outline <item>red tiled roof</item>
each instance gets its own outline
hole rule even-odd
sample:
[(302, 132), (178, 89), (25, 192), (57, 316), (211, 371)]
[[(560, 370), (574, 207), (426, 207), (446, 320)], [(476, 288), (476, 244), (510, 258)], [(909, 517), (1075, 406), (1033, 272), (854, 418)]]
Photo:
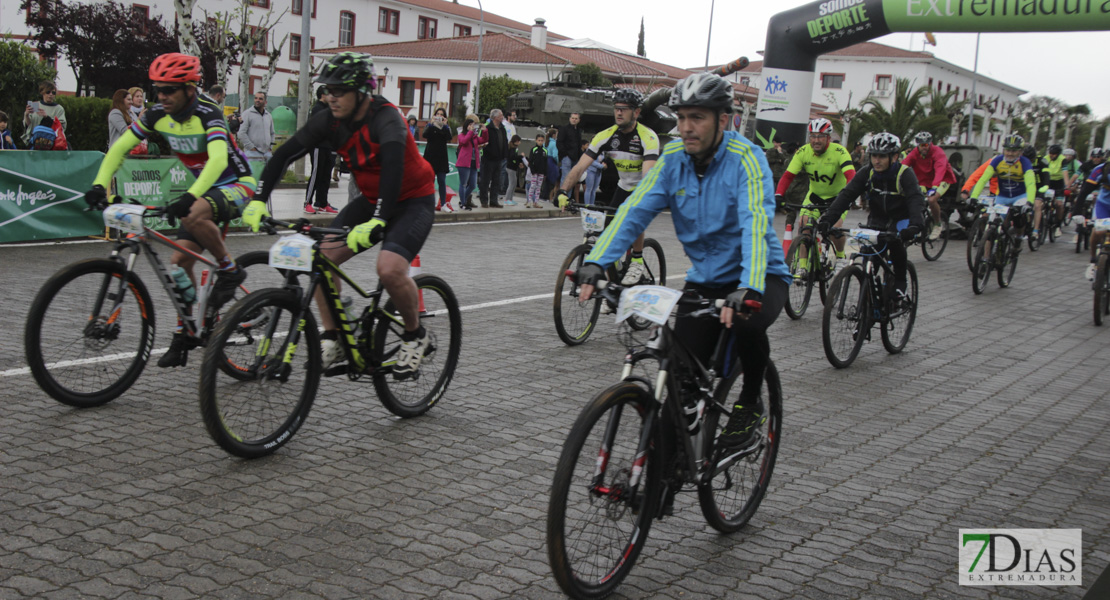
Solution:
[(921, 52), (906, 50), (873, 42), (864, 42), (828, 53), (826, 55), (837, 56), (868, 57), (903, 58), (933, 59), (934, 55), (927, 52)]
[[(428, 40), (424, 40), (313, 50), (313, 52), (327, 54), (345, 51), (363, 52), (382, 57), (431, 59), (442, 60), (477, 61), (480, 36), (466, 36)], [(530, 40), (513, 35), (501, 33), (485, 34), (482, 44), (482, 60), (490, 62), (541, 64), (577, 64), (590, 62), (588, 58), (577, 51), (548, 43), (546, 52), (530, 45)]]
[[(397, 2), (415, 7), (442, 12), (468, 18), (478, 21), (484, 18), (485, 22), (503, 27), (515, 29), (530, 35), (532, 24), (527, 24), (509, 19), (489, 12), (484, 13), (484, 17), (481, 11), (477, 8), (472, 7), (445, 0), (396, 0)], [(548, 39), (565, 40), (569, 37), (554, 33), (548, 30)]]
[(604, 72), (608, 74), (616, 74), (628, 76), (669, 77), (665, 71), (654, 66), (648, 61), (641, 62), (630, 56), (595, 48), (581, 48), (577, 50), (585, 55)]

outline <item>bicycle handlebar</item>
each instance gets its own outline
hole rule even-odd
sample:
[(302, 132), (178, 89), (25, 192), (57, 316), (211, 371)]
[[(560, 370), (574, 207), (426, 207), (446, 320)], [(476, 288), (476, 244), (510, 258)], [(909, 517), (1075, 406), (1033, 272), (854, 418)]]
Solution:
[(341, 236), (345, 237), (349, 232), (349, 228), (329, 228), (316, 226), (306, 218), (300, 218), (294, 221), (287, 221), (281, 220), (271, 217), (266, 217), (262, 219), (261, 224), (265, 226), (267, 233), (273, 235), (277, 233), (275, 227), (281, 227), (292, 230), (307, 235), (316, 239), (322, 239), (326, 236), (330, 235)]
[(619, 206), (615, 207), (604, 205), (599, 205), (595, 204), (591, 205), (575, 202), (567, 203), (567, 208), (594, 210), (602, 212), (615, 213), (619, 208)]
[[(693, 292), (685, 291), (677, 303), (678, 307), (695, 309), (687, 312), (693, 316), (719, 316), (721, 308), (725, 306), (726, 300), (705, 298)], [(637, 286), (624, 286), (618, 283), (605, 280), (599, 280), (595, 287), (603, 299), (615, 305), (619, 304), (621, 293), (625, 288)], [(762, 308), (762, 302), (757, 300), (746, 300), (737, 312), (745, 314), (760, 312)], [(577, 283), (576, 273), (572, 268), (565, 271), (566, 276)]]

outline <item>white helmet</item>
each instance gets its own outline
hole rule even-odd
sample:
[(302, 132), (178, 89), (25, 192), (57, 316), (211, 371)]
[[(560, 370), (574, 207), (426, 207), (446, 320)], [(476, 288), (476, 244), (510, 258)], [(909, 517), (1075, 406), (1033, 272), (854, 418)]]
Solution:
[(831, 134), (833, 126), (830, 120), (823, 118), (818, 118), (811, 121), (808, 126), (808, 132), (811, 134)]

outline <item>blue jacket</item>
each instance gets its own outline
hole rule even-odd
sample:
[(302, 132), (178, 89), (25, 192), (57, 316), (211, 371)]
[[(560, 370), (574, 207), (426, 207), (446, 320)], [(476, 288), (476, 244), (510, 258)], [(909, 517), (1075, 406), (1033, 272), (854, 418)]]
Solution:
[(635, 239), (662, 210), (669, 208), (677, 235), (692, 263), (686, 281), (713, 287), (738, 286), (764, 293), (767, 276), (777, 276), (789, 283), (791, 278), (784, 260), (784, 253), (773, 227), (775, 200), (771, 172), (763, 151), (737, 132), (725, 132), (723, 139), (702, 180), (695, 173), (693, 159), (685, 151), (681, 140), (672, 141), (665, 146), (658, 161), (619, 209), (611, 225), (605, 229), (586, 261), (603, 265), (611, 264), (621, 257)]

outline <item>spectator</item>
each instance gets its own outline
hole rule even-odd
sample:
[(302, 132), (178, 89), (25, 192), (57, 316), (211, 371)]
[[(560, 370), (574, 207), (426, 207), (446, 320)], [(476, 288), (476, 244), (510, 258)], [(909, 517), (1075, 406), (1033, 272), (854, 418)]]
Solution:
[(467, 116), (458, 136), (458, 150), (456, 166), (459, 174), (459, 199), (461, 209), (472, 210), (475, 206), (470, 197), (476, 186), (478, 171), (481, 163), (479, 157), (479, 147), (487, 142), (488, 136), (487, 131), (479, 126), (479, 118), (472, 114)]
[(133, 114), (130, 108), (130, 104), (128, 90), (120, 89), (113, 94), (112, 101), (112, 107), (108, 115), (108, 147), (110, 148), (115, 142), (131, 125), (133, 121)]
[(133, 87), (128, 90), (129, 98), (129, 106), (132, 113), (133, 121), (139, 118), (146, 109), (145, 104), (145, 91), (140, 87)]
[(425, 159), (433, 168), (438, 186), (439, 194), (436, 210), (440, 211), (445, 210), (449, 212), (453, 210), (447, 196), (446, 176), (449, 170), (449, 162), (447, 146), (454, 136), (447, 121), (446, 109), (441, 107), (436, 109), (431, 120), (424, 129), (422, 136), (426, 143), (423, 155)]
[(239, 134), (240, 147), (246, 152), (248, 160), (257, 160), (268, 161), (272, 156), (272, 148), (275, 136), (272, 114), (266, 110), (267, 100), (266, 94), (258, 91), (254, 96), (254, 106), (245, 112)]
[[(312, 169), (307, 188), (303, 212), (307, 214), (338, 214), (339, 211), (329, 204), (328, 197), (331, 181), (329, 177), (335, 165), (336, 153), (327, 142), (321, 142), (310, 151)], [(329, 110), (329, 106), (323, 99), (326, 92), (326, 86), (320, 85), (316, 91), (316, 102), (310, 110), (309, 118), (322, 111)]]
[(850, 155), (857, 172), (861, 170), (863, 163), (864, 147), (862, 142), (857, 142), (854, 148), (851, 152)]
[[(604, 169), (608, 168), (605, 162), (605, 153), (601, 152), (598, 156), (588, 167), (586, 173), (584, 196), (584, 203), (588, 205), (594, 205), (596, 196), (600, 185)], [(587, 141), (583, 144), (588, 147), (589, 142)]]
[(54, 83), (49, 81), (44, 81), (39, 84), (39, 90), (41, 98), (40, 102), (29, 101), (25, 110), (23, 121), (25, 130), (21, 140), (30, 147), (32, 133), (36, 126), (40, 125), (44, 118), (51, 117), (51, 124), (55, 121), (60, 122), (61, 128), (64, 133), (67, 123), (64, 108), (56, 103), (57, 89)]
[[(567, 124), (559, 128), (557, 140), (557, 145), (560, 169), (560, 174), (567, 174), (577, 164), (582, 154), (582, 130), (580, 126), (580, 113), (571, 113)], [(576, 182), (571, 182), (572, 189), (577, 190)]]
[(509, 176), (510, 183), (507, 187), (502, 204), (508, 206), (512, 206), (516, 204), (512, 199), (515, 191), (517, 180), (517, 172), (523, 161), (523, 157), (519, 154), (518, 149), (521, 142), (520, 136), (514, 134), (509, 141), (508, 154), (505, 167), (505, 173), (512, 173)]
[(410, 114), (407, 118), (407, 123), (409, 131), (412, 136), (414, 140), (418, 138), (418, 121), (416, 116)]
[(483, 208), (502, 208), (498, 201), (500, 180), (508, 154), (508, 138), (502, 124), (504, 117), (501, 109), (493, 109), (490, 114), (490, 122), (488, 128), (483, 128), (487, 135), (486, 144), (482, 152), (482, 160), (479, 169), (479, 200)]
[[(766, 157), (769, 165), (772, 171), (772, 176), (776, 187), (779, 180), (784, 172), (789, 161), (787, 154), (783, 149), (781, 141), (774, 141), (772, 148), (765, 150)], [(776, 207), (776, 210), (782, 210), (782, 207)]]
[(541, 191), (544, 187), (544, 181), (548, 163), (548, 156), (545, 148), (546, 142), (546, 136), (541, 132), (536, 135), (534, 148), (530, 151), (527, 161), (529, 172), (529, 184), (526, 199), (526, 208), (540, 208)]
[(547, 166), (541, 197), (545, 198), (554, 204), (554, 195), (558, 188), (558, 184), (561, 180), (561, 174), (559, 164), (559, 154), (557, 145), (558, 129), (552, 127), (547, 130), (547, 143), (545, 147), (547, 154)]
[(29, 142), (30, 149), (35, 150), (53, 150), (56, 139), (56, 133), (53, 127), (55, 121), (50, 117), (43, 117), (39, 124), (33, 128)]
[(16, 149), (14, 142), (9, 129), (9, 116), (4, 112), (0, 110), (0, 150), (9, 150)]
[[(513, 176), (517, 173), (512, 173), (509, 165), (507, 161), (505, 170), (503, 171), (500, 186), (500, 194), (511, 199), (515, 190), (517, 179)], [(517, 117), (516, 110), (509, 112), (502, 123), (506, 131), (506, 135), (510, 142), (510, 146), (513, 137), (517, 135), (517, 130), (515, 126), (515, 121)], [(514, 189), (510, 191), (509, 186), (511, 182)]]

